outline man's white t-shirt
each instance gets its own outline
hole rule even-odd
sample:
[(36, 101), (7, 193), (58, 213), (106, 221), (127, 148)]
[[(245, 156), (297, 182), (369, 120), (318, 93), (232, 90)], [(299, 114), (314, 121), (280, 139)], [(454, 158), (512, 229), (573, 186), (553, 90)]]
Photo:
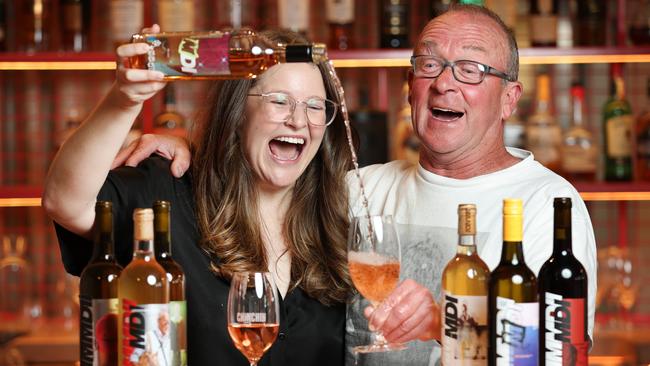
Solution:
[[(413, 165), (403, 160), (366, 167), (360, 171), (371, 214), (392, 215), (398, 224), (402, 253), (401, 279), (411, 278), (428, 287), (436, 300), (440, 301), (440, 279), (445, 265), (455, 255), (457, 243), (458, 204), (472, 203), (477, 205), (477, 244), (479, 255), (492, 270), (499, 264), (502, 246), (502, 203), (504, 198), (521, 198), (523, 202), (524, 227), (523, 244), (525, 263), (536, 274), (552, 253), (553, 241), (553, 198), (558, 197), (570, 197), (573, 203), (572, 214), (573, 253), (588, 272), (588, 331), (592, 340), (596, 287), (596, 249), (593, 229), (587, 209), (579, 194), (569, 182), (534, 160), (532, 152), (508, 147), (508, 153), (522, 160), (512, 166), (496, 172), (467, 179), (454, 179), (433, 174), (419, 165)], [(346, 324), (346, 364), (354, 364), (354, 357), (359, 364), (427, 365), (430, 355), (433, 362), (438, 359), (439, 349), (433, 342), (410, 342), (408, 351), (353, 356), (349, 347), (370, 342), (370, 335), (362, 310), (366, 303), (355, 300), (348, 308), (348, 318)], [(357, 177), (353, 171), (347, 174), (352, 216), (365, 215)]]

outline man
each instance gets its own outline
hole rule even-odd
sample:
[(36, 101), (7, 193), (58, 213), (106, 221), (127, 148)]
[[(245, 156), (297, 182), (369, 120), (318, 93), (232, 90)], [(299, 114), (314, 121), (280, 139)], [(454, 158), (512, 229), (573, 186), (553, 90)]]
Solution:
[[(518, 52), (515, 40), (498, 16), (485, 8), (473, 6), (452, 6), (449, 11), (435, 18), (426, 25), (414, 50), (409, 81), (414, 130), (421, 141), (419, 165), (412, 165), (401, 160), (360, 170), (371, 214), (391, 214), (398, 224), (402, 246), (402, 278), (406, 278), (376, 310), (365, 306), (363, 301), (355, 301), (348, 308), (346, 345), (348, 350), (357, 345), (371, 343), (368, 326), (379, 331), (391, 342), (404, 342), (418, 339), (427, 342), (411, 342), (407, 351), (355, 355), (348, 351), (346, 363), (364, 365), (419, 365), (436, 363), (441, 352), (433, 340), (440, 340), (440, 311), (435, 299), (440, 299), (440, 281), (442, 269), (454, 254), (457, 241), (457, 206), (461, 203), (477, 203), (477, 246), (481, 257), (492, 270), (499, 264), (502, 242), (502, 200), (507, 197), (522, 198), (524, 203), (524, 252), (527, 265), (536, 273), (552, 253), (553, 198), (557, 196), (571, 197), (574, 207), (572, 220), (574, 254), (586, 268), (589, 278), (589, 334), (592, 339), (596, 284), (596, 251), (593, 230), (587, 210), (577, 191), (565, 180), (536, 162), (530, 152), (505, 147), (503, 141), (503, 123), (514, 112), (523, 88), (518, 81)], [(147, 141), (128, 163), (134, 163), (156, 149), (162, 154), (175, 159), (172, 168), (176, 175), (188, 168), (187, 148)], [(351, 211), (353, 216), (365, 215), (355, 174), (349, 173)], [(132, 151), (126, 151), (118, 164)]]

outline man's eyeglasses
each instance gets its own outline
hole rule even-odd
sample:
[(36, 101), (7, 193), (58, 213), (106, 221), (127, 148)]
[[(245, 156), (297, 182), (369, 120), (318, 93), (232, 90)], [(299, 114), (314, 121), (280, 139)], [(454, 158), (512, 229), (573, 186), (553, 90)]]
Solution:
[(410, 61), (413, 68), (414, 76), (420, 78), (435, 78), (441, 75), (444, 70), (447, 66), (451, 67), (454, 78), (460, 82), (473, 85), (480, 84), (488, 74), (495, 76), (508, 81), (515, 81), (505, 73), (497, 70), (492, 67), (475, 61), (467, 60), (448, 61), (429, 55), (417, 55), (411, 57)]
[(328, 126), (333, 122), (337, 112), (337, 104), (330, 100), (316, 97), (312, 97), (303, 101), (297, 101), (291, 96), (285, 93), (279, 92), (269, 92), (271, 93), (253, 94), (248, 94), (248, 96), (262, 97), (265, 110), (271, 121), (281, 123), (288, 121), (293, 115), (298, 104), (303, 104), (307, 120), (311, 125), (318, 126)]

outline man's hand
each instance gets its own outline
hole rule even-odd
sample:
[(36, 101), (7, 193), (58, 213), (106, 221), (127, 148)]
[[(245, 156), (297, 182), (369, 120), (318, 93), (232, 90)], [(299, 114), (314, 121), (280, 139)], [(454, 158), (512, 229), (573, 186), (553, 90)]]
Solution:
[(189, 148), (189, 143), (184, 139), (179, 137), (168, 135), (162, 135), (146, 134), (135, 140), (128, 146), (119, 152), (112, 164), (111, 169), (124, 165), (133, 167), (138, 165), (142, 161), (154, 153), (166, 158), (172, 160), (171, 169), (172, 174), (178, 178), (182, 177), (190, 165), (191, 154)]
[(435, 339), (440, 340), (440, 309), (429, 290), (411, 279), (403, 281), (376, 309), (368, 306), (363, 313), (369, 320), (370, 330), (380, 331), (389, 342), (405, 342), (417, 339), (425, 341)]

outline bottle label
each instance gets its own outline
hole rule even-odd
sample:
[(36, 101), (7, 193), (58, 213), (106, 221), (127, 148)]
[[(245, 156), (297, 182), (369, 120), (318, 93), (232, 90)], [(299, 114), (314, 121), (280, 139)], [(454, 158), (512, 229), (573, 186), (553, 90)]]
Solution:
[(586, 338), (585, 309), (585, 300), (581, 298), (564, 298), (560, 295), (555, 294), (548, 292), (544, 292), (545, 345), (544, 356), (547, 365), (571, 365), (580, 366), (589, 364), (587, 355), (588, 351), (589, 343)]
[(533, 153), (535, 160), (545, 165), (556, 163), (560, 161), (560, 152), (559, 148), (562, 135), (560, 127), (557, 125), (545, 126), (534, 126), (529, 125), (526, 130), (527, 148)]
[(328, 22), (336, 24), (346, 24), (354, 22), (354, 0), (326, 0), (326, 17)]
[(454, 365), (460, 362), (464, 365), (484, 365), (487, 358), (488, 329), (487, 324), (487, 296), (458, 296), (443, 290), (443, 301), (441, 309), (443, 322), (442, 347), (442, 365)]
[[(153, 70), (160, 71), (169, 76), (187, 76), (226, 75), (230, 74), (229, 44), (230, 38), (230, 34), (224, 34), (221, 36), (216, 36), (198, 38), (190, 37), (182, 38), (177, 45), (173, 44), (167, 39), (159, 39), (154, 36), (147, 38), (147, 42), (153, 46), (148, 55), (148, 69)], [(177, 58), (166, 56), (170, 53), (177, 55)]]
[(535, 366), (538, 364), (538, 358), (539, 304), (536, 302), (524, 303), (518, 303), (509, 298), (497, 297), (496, 302), (496, 360), (496, 365)]
[(122, 308), (122, 324), (123, 330), (122, 345), (122, 365), (127, 366), (150, 365), (168, 365), (172, 363), (169, 315), (169, 304), (139, 304), (127, 299), (123, 299)]
[(169, 306), (170, 329), (171, 345), (172, 361), (171, 366), (187, 366), (187, 352), (186, 329), (186, 301), (170, 301)]
[(160, 23), (161, 30), (165, 32), (186, 31), (194, 31), (194, 2), (190, 0), (176, 1), (178, 0), (165, 0), (158, 2), (158, 20)]
[(299, 0), (279, 0), (278, 7), (279, 27), (293, 30), (298, 32), (305, 31), (309, 28), (309, 1)]
[(132, 35), (140, 32), (143, 27), (144, 5), (142, 0), (135, 1), (131, 0), (114, 0), (110, 2), (111, 33), (114, 41), (119, 42), (127, 42), (131, 40)]
[(80, 296), (80, 366), (97, 366), (105, 364), (109, 364), (113, 365), (117, 364), (118, 344), (118, 324), (119, 302), (118, 298), (104, 299), (94, 299), (84, 296)]
[(562, 161), (563, 171), (570, 173), (594, 173), (596, 170), (597, 153), (596, 149), (593, 145), (585, 148), (577, 144), (573, 145), (563, 145)]
[(633, 121), (633, 117), (630, 115), (625, 115), (609, 118), (606, 122), (607, 155), (611, 158), (626, 158), (631, 156), (631, 141)]
[(546, 44), (553, 44), (557, 42), (557, 17), (551, 14), (544, 14), (542, 15), (532, 15), (530, 18), (530, 28), (531, 39), (533, 43)]

